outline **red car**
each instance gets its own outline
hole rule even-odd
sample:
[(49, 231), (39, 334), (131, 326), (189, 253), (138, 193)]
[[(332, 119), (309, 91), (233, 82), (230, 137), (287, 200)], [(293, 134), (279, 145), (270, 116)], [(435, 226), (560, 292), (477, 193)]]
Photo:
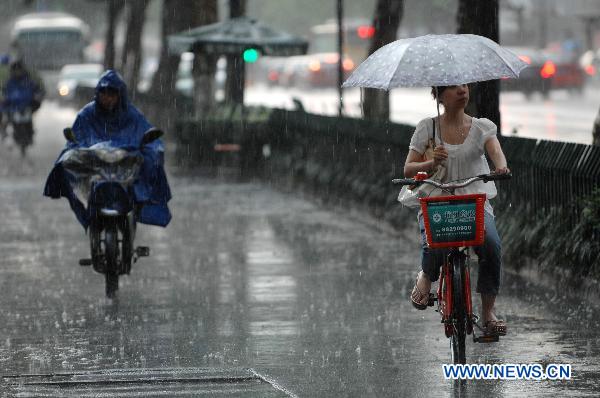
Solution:
[(501, 91), (519, 91), (524, 93), (526, 97), (530, 97), (534, 92), (538, 92), (545, 98), (549, 97), (550, 91), (553, 87), (552, 83), (552, 79), (556, 71), (556, 65), (544, 54), (539, 50), (528, 48), (507, 48), (519, 56), (519, 58), (528, 64), (528, 67), (522, 70), (518, 79), (505, 79), (501, 80)]
[(552, 89), (565, 89), (577, 93), (582, 93), (586, 80), (586, 74), (584, 69), (580, 65), (577, 59), (565, 56), (558, 53), (548, 53), (547, 56), (550, 61), (554, 63), (555, 67), (555, 71), (552, 77)]

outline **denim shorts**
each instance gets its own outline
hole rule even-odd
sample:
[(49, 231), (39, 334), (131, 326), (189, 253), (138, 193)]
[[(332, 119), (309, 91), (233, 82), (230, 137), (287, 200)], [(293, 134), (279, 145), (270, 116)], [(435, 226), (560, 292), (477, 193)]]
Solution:
[[(485, 232), (484, 245), (473, 248), (478, 257), (479, 269), (476, 290), (479, 293), (493, 295), (497, 295), (499, 290), (500, 285), (502, 262), (502, 250), (500, 238), (496, 228), (494, 216), (485, 210)], [(448, 248), (433, 249), (428, 247), (426, 243), (426, 237), (422, 213), (418, 215), (418, 221), (422, 242), (422, 251), (421, 264), (423, 272), (427, 275), (432, 282), (437, 280), (439, 276), (440, 268), (449, 252)]]

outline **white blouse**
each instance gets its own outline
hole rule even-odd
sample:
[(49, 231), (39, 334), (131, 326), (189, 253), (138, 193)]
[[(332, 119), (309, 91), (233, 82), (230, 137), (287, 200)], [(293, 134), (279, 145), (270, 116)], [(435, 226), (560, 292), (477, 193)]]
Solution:
[[(493, 122), (485, 118), (480, 119), (473, 117), (471, 127), (467, 136), (462, 144), (455, 145), (443, 143), (448, 153), (448, 158), (444, 165), (447, 170), (446, 175), (441, 182), (446, 182), (464, 179), (482, 174), (486, 174), (490, 172), (484, 149), (485, 143), (497, 134), (497, 127)], [(429, 140), (433, 134), (433, 122), (431, 117), (419, 122), (411, 139), (409, 148), (421, 154), (425, 152)], [(488, 182), (478, 181), (466, 187), (457, 189), (454, 193), (458, 195), (464, 194), (481, 193), (486, 194), (487, 198), (485, 209), (493, 215), (493, 209), (488, 201), (498, 195), (493, 181)], [(436, 125), (436, 135), (435, 139), (436, 145), (440, 145), (439, 121)], [(437, 190), (432, 193), (433, 196), (438, 196), (442, 193)]]

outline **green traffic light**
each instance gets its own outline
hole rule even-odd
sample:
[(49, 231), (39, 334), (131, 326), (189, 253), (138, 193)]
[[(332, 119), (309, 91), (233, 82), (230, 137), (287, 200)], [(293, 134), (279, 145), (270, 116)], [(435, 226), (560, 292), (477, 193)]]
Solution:
[(251, 49), (246, 49), (243, 53), (243, 58), (244, 62), (251, 63), (253, 63), (257, 61), (259, 57), (259, 51), (253, 48), (249, 48)]

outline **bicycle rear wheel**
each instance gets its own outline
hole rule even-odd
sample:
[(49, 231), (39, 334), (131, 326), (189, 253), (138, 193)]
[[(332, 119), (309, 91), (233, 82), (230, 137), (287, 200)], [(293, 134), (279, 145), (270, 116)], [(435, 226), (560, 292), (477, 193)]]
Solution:
[(453, 271), (452, 282), (452, 297), (453, 303), (452, 307), (453, 319), (453, 333), (450, 340), (453, 364), (466, 364), (466, 347), (465, 343), (466, 339), (467, 319), (466, 308), (464, 300), (464, 268), (465, 260), (461, 255), (451, 256), (451, 266)]

